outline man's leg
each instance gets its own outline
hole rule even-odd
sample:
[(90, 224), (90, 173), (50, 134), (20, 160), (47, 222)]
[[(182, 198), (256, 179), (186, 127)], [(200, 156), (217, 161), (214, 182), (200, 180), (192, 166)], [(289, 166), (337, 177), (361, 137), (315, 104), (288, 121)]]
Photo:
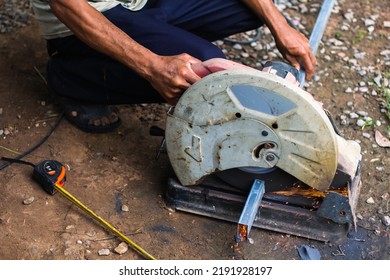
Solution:
[[(206, 11), (204, 6), (195, 6), (186, 4), (175, 13), (179, 1), (167, 0), (158, 1), (166, 6), (156, 6), (152, 3), (147, 9), (137, 12), (131, 12), (119, 6), (104, 13), (107, 18), (141, 44), (160, 55), (175, 55), (181, 53), (188, 53), (202, 60), (218, 57), (224, 57), (222, 51), (208, 41), (221, 38), (225, 36), (250, 29), (261, 24), (240, 1), (230, 0), (224, 1), (220, 0), (214, 1), (222, 7), (220, 11), (218, 6), (208, 6), (209, 1), (201, 0), (199, 4), (205, 4), (211, 11)], [(80, 41), (74, 36), (48, 41), (48, 48), (51, 58), (48, 67), (48, 79), (51, 86), (59, 95), (88, 105), (93, 104), (117, 104), (156, 103), (165, 102), (157, 92), (143, 79), (134, 72), (118, 62), (95, 51)], [(199, 37), (203, 35), (206, 39)], [(241, 21), (245, 23), (240, 25)]]
[(195, 34), (210, 41), (219, 40), (231, 35), (255, 29), (265, 24), (240, 0), (189, 0), (185, 1), (169, 0), (149, 0), (152, 7), (160, 9), (165, 13), (167, 22), (171, 24)]

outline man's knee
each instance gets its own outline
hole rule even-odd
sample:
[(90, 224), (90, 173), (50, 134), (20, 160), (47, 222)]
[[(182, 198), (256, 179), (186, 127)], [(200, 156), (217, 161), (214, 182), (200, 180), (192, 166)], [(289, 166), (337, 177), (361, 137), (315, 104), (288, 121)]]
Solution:
[(203, 61), (213, 58), (225, 58), (225, 56), (221, 49), (215, 45), (211, 43), (206, 47), (202, 46), (199, 46), (192, 55), (199, 59)]

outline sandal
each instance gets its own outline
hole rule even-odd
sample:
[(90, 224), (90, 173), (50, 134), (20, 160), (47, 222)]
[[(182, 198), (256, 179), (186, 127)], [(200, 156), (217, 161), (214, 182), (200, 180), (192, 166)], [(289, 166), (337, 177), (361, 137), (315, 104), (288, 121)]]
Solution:
[(115, 107), (104, 105), (87, 105), (71, 100), (62, 98), (61, 102), (63, 106), (64, 110), (64, 115), (67, 120), (74, 125), (80, 129), (86, 132), (95, 133), (101, 133), (108, 132), (112, 131), (120, 126), (122, 121), (118, 116), (118, 109)]

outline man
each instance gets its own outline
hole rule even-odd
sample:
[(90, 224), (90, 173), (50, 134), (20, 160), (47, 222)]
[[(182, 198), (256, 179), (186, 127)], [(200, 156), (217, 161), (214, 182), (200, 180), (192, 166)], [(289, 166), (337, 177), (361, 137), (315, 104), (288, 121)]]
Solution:
[(212, 58), (224, 58), (224, 53), (211, 42), (230, 35), (254, 29), (264, 24), (268, 26), (274, 37), (279, 51), (289, 63), (298, 69), (301, 65), (305, 68), (307, 80), (313, 75), (316, 59), (311, 51), (307, 38), (290, 26), (271, 0), (113, 0), (31, 0), (35, 13), (47, 42), (48, 52), (50, 56), (47, 71), (49, 85), (55, 91), (64, 107), (66, 118), (81, 129), (92, 132), (102, 132), (111, 130), (120, 125), (120, 119), (114, 108), (107, 106), (113, 104), (127, 104), (167, 102), (174, 105), (186, 89), (201, 78), (191, 68), (192, 64)]

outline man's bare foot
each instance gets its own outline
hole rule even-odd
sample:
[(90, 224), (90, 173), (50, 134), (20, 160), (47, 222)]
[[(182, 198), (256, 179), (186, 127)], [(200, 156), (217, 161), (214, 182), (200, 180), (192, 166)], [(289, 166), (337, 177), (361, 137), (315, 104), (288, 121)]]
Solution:
[(118, 109), (115, 107), (104, 105), (90, 105), (82, 104), (76, 101), (67, 99), (62, 99), (62, 104), (65, 111), (65, 118), (70, 122), (82, 130), (88, 132), (108, 132), (113, 130), (120, 126), (121, 122)]

